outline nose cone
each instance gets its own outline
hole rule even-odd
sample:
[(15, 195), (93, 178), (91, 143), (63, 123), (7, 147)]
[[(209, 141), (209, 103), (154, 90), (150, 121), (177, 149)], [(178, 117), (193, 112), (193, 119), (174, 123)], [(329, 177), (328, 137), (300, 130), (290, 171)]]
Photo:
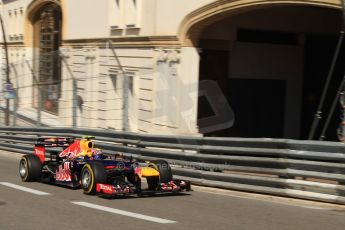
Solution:
[(144, 177), (159, 176), (159, 172), (156, 170), (150, 167), (141, 167), (141, 176)]

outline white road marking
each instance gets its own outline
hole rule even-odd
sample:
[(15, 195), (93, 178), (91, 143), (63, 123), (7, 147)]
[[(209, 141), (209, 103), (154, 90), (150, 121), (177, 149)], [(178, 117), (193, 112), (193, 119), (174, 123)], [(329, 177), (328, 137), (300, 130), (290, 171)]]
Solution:
[(290, 204), (285, 204), (291, 206), (300, 207), (308, 209), (321, 210), (328, 210), (329, 211), (333, 209), (328, 208), (318, 207), (310, 206), (302, 205), (302, 206)]
[(167, 224), (176, 223), (176, 221), (169, 220), (155, 217), (144, 215), (132, 212), (124, 211), (125, 210), (116, 209), (108, 207), (98, 205), (86, 202), (71, 202), (71, 203), (82, 206), (111, 213), (122, 215), (135, 218), (144, 220), (158, 223), (163, 224)]
[(51, 195), (48, 193), (37, 190), (25, 187), (10, 183), (6, 182), (0, 182), (0, 185), (6, 186), (12, 188), (26, 192), (31, 193), (37, 195)]

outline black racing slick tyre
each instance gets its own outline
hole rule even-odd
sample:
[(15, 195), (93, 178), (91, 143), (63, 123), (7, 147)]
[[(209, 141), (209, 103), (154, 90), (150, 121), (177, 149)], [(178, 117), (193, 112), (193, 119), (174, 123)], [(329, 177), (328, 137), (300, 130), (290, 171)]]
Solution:
[(153, 164), (158, 171), (160, 175), (159, 180), (160, 183), (167, 183), (173, 180), (173, 176), (171, 168), (168, 162), (164, 160), (154, 160), (156, 161), (152, 161)]
[(98, 162), (94, 161), (96, 162), (90, 162), (84, 165), (81, 172), (81, 185), (84, 192), (84, 194), (91, 195), (97, 194), (96, 193), (96, 184), (99, 183), (106, 183), (107, 179), (106, 172), (102, 163)]
[(24, 155), (21, 159), (19, 165), (19, 173), (21, 178), (23, 182), (35, 181), (37, 180), (41, 177), (42, 165), (40, 159), (35, 155)]

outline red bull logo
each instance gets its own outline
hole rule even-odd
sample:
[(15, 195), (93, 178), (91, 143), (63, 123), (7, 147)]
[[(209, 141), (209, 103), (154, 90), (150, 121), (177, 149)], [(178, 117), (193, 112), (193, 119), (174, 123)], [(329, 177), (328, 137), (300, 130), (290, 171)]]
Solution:
[(59, 181), (71, 181), (72, 179), (70, 167), (71, 162), (65, 162), (65, 164), (64, 162), (62, 166), (61, 164), (56, 172), (56, 180)]
[(70, 159), (72, 159), (81, 156), (87, 156), (92, 157), (92, 154), (93, 144), (91, 141), (82, 139), (84, 140), (77, 140), (67, 148), (59, 154), (59, 157), (64, 158), (62, 157), (67, 157)]

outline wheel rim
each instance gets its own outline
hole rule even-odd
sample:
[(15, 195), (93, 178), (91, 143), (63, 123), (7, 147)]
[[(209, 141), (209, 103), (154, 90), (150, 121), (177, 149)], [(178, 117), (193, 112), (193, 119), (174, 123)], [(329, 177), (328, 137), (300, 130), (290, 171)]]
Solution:
[(91, 181), (91, 175), (89, 171), (90, 170), (86, 170), (83, 172), (82, 179), (82, 184), (83, 188), (87, 189), (90, 185)]
[(25, 162), (22, 160), (20, 163), (19, 171), (20, 175), (22, 178), (25, 177), (27, 171)]

